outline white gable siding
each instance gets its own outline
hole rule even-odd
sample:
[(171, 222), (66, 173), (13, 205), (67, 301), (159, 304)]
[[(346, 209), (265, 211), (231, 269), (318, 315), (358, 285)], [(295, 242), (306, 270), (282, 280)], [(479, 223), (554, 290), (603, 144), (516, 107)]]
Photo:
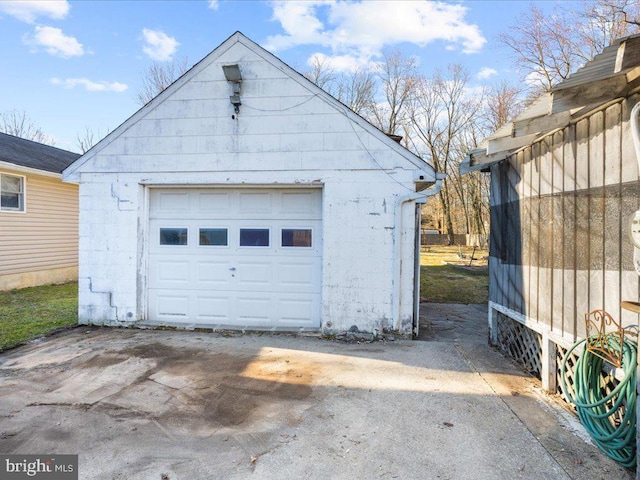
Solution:
[[(366, 332), (388, 328), (410, 333), (413, 313), (413, 261), (414, 203), (404, 204), (402, 237), (394, 232), (398, 198), (414, 190), (414, 173), (417, 169), (382, 133), (366, 129), (347, 115), (347, 108), (329, 101), (323, 93), (259, 55), (239, 41), (218, 57), (210, 56), (194, 68), (190, 78), (141, 110), (67, 175), (80, 180), (80, 318), (82, 322), (107, 323), (147, 321), (147, 303), (148, 188), (155, 186), (314, 186), (323, 188), (322, 234), (323, 246), (322, 281), (322, 327), (328, 331), (341, 331), (355, 325)], [(243, 77), (240, 113), (236, 116), (229, 101), (232, 86), (224, 80), (222, 64), (239, 63)], [(399, 318), (393, 319), (395, 239), (402, 242), (401, 306)], [(423, 173), (429, 178), (430, 170), (425, 164)]]

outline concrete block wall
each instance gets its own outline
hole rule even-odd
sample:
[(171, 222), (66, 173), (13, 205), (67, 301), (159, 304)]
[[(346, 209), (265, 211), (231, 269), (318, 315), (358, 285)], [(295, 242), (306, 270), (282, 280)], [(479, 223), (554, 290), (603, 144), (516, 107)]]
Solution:
[[(324, 179), (321, 172), (314, 172), (313, 180), (320, 180), (323, 190), (323, 217), (322, 322), (327, 331), (344, 331), (354, 325), (365, 331), (380, 331), (384, 328), (401, 329), (409, 335), (413, 311), (412, 301), (413, 275), (413, 242), (414, 228), (412, 203), (402, 209), (404, 233), (401, 237), (403, 266), (402, 273), (401, 324), (393, 324), (392, 312), (395, 241), (394, 221), (397, 208), (397, 183), (388, 178), (383, 182), (385, 175), (380, 171), (359, 172)], [(113, 324), (144, 319), (144, 299), (139, 298), (145, 272), (139, 268), (144, 262), (143, 244), (145, 236), (141, 229), (146, 229), (146, 208), (138, 192), (142, 178), (119, 175), (99, 174), (81, 184), (80, 281), (80, 318), (82, 322)], [(230, 178), (231, 183), (224, 183), (219, 175), (209, 179), (207, 185), (230, 186), (266, 185), (271, 186), (300, 185), (301, 174), (283, 173), (275, 179), (277, 183), (255, 183), (260, 177), (247, 175), (240, 178)], [(182, 174), (148, 174), (154, 185), (175, 185), (194, 184), (195, 176)], [(119, 191), (117, 196), (110, 195), (113, 190)]]

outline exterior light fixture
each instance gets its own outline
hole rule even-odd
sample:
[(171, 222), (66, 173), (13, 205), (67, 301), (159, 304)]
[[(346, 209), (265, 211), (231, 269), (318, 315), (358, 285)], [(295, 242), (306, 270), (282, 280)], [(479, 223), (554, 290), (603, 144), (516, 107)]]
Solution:
[(230, 102), (234, 107), (236, 113), (239, 113), (239, 108), (241, 104), (240, 95), (240, 89), (242, 81), (242, 76), (238, 64), (231, 65), (224, 65), (222, 66), (225, 77), (228, 82), (232, 83), (233, 89), (233, 95), (230, 96)]
[(234, 104), (235, 112), (238, 113), (239, 113), (239, 108), (241, 104), (240, 96), (238, 95), (234, 95), (230, 96), (230, 101), (233, 106)]

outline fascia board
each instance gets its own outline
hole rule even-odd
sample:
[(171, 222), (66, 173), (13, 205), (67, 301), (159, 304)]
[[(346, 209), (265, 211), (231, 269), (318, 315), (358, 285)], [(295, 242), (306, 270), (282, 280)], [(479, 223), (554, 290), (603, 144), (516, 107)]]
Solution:
[(10, 162), (0, 161), (0, 169), (5, 169), (27, 174), (34, 174), (54, 178), (61, 179), (63, 174), (37, 169), (35, 168), (22, 166), (11, 163)]

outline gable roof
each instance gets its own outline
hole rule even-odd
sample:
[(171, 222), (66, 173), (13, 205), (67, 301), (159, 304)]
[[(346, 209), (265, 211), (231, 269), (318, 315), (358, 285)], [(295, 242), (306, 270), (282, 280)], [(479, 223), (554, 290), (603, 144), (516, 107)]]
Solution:
[(79, 154), (4, 133), (0, 133), (0, 161), (18, 166), (59, 174), (81, 156)]
[(640, 34), (618, 39), (549, 92), (543, 94), (531, 104), (512, 122), (506, 124), (494, 132), (475, 149), (470, 151), (460, 166), (460, 174), (484, 169), (492, 164), (503, 160), (553, 131), (566, 126), (593, 111), (614, 100), (628, 96), (640, 90)]
[(159, 94), (120, 125), (83, 155), (62, 173), (65, 180), (70, 180), (74, 172), (151, 111), (167, 99), (175, 92), (223, 54), (230, 48), (238, 42), (266, 61), (285, 73), (293, 80), (308, 89), (313, 91), (315, 95), (334, 107), (371, 134), (374, 135), (390, 149), (399, 154), (424, 173), (427, 173), (429, 178), (424, 178), (424, 182), (432, 182), (441, 177), (431, 165), (407, 149), (339, 101), (262, 47), (237, 31)]

